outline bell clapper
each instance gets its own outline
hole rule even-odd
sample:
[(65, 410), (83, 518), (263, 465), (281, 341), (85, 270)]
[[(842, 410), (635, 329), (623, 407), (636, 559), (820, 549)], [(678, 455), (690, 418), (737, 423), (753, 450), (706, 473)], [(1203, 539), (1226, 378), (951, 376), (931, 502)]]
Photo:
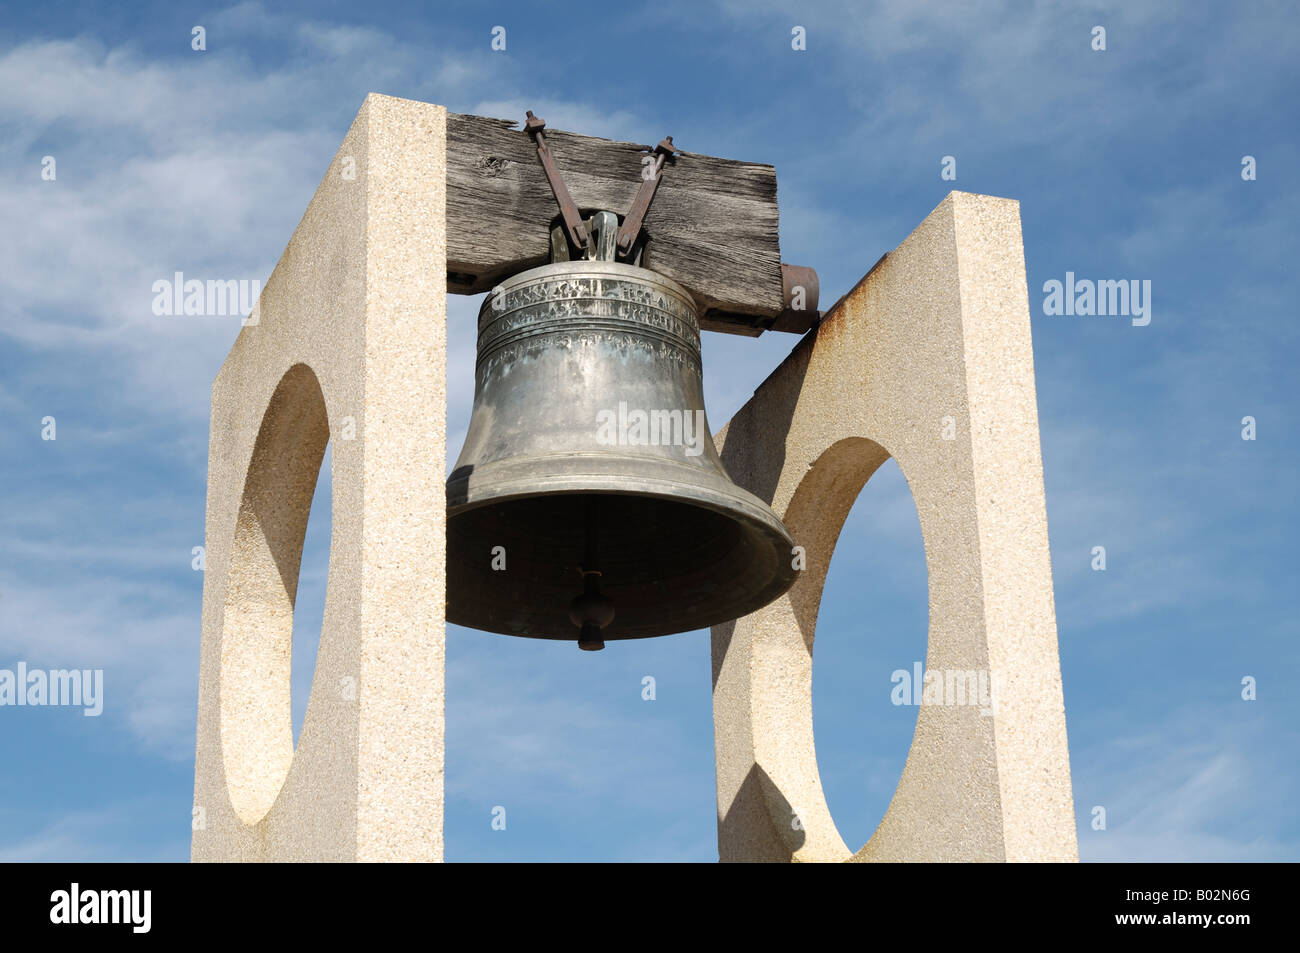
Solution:
[(605, 648), (602, 629), (610, 623), (614, 616), (613, 602), (599, 591), (600, 572), (584, 570), (584, 592), (571, 602), (570, 617), (579, 628), (578, 647), (586, 651), (598, 651)]
[(585, 590), (571, 601), (569, 614), (571, 620), (579, 629), (578, 647), (586, 651), (599, 651), (605, 648), (602, 631), (615, 617), (613, 601), (599, 591), (599, 581), (602, 574), (597, 567), (598, 561), (598, 497), (589, 494), (584, 501), (584, 514), (585, 550), (582, 569)]

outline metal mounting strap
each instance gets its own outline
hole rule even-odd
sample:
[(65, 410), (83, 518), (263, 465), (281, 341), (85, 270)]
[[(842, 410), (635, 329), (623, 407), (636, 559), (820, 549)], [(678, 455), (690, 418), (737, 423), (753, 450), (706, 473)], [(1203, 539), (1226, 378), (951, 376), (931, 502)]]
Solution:
[(529, 109), (526, 114), (525, 130), (534, 138), (538, 155), (551, 188), (559, 206), (566, 231), (570, 240), (577, 249), (586, 250), (588, 242), (588, 236), (580, 214), (555, 165), (544, 136), (545, 121), (535, 116)]
[(630, 210), (619, 230), (617, 247), (619, 257), (627, 257), (630, 253), (641, 229), (643, 219), (654, 196), (661, 177), (665, 160), (677, 152), (671, 136), (668, 136), (654, 148), (655, 160), (653, 170), (649, 175), (644, 177), (635, 197)]

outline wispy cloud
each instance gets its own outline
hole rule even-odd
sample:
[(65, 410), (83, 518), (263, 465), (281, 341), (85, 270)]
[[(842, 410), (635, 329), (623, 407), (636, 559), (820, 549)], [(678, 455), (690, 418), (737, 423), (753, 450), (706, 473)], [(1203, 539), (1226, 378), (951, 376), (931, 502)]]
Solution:
[[(142, 812), (137, 804), (129, 807), (120, 805), (99, 809), (72, 811), (53, 818), (17, 837), (0, 843), (0, 863), (38, 863), (173, 862), (187, 858), (189, 853), (188, 834), (184, 811), (174, 812), (179, 820), (173, 827), (176, 832), (169, 841), (146, 835), (141, 829)], [(10, 820), (0, 811), (0, 820)]]
[[(1295, 774), (1276, 763), (1274, 753), (1280, 745), (1292, 751), (1300, 740), (1292, 730), (1276, 737), (1264, 714), (1250, 707), (1267, 703), (1241, 701), (1225, 706), (1184, 706), (1137, 735), (1120, 726), (1112, 738), (1075, 751), (1073, 758), (1081, 859), (1089, 861), (1259, 861), (1295, 860), (1300, 854), (1300, 843), (1294, 823), (1278, 823), (1297, 795)], [(1094, 806), (1105, 808), (1106, 830), (1093, 830)]]

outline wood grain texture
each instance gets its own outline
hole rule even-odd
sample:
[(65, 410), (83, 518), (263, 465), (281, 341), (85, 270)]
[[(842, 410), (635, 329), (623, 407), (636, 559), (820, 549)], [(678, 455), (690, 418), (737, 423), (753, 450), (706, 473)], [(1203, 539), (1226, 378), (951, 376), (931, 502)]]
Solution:
[[(783, 309), (775, 172), (774, 167), (683, 152), (669, 162), (644, 222), (645, 248), (642, 264), (686, 286), (701, 306), (703, 328), (751, 335), (761, 333)], [(549, 261), (549, 230), (560, 214), (530, 137), (513, 121), (458, 114), (447, 114), (447, 249), (448, 292), (469, 294), (485, 292), (504, 277)], [(641, 182), (642, 158), (652, 146), (596, 138), (547, 128), (545, 136), (561, 174), (583, 215), (603, 208), (625, 216)]]

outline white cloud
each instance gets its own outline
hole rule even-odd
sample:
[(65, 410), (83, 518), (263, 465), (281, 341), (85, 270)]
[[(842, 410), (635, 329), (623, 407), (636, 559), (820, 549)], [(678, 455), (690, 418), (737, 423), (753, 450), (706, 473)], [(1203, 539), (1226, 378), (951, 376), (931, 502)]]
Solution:
[[(804, 113), (779, 101), (755, 127), (719, 106), (696, 135), (727, 145), (713, 150), (638, 110), (532, 96), (532, 76), (505, 80), (470, 53), (429, 50), (387, 31), (307, 21), (250, 2), (206, 17), (210, 54), (163, 59), (88, 38), (23, 43), (0, 52), (0, 114), (11, 137), (0, 165), (13, 184), (0, 193), (0, 219), (23, 226), (0, 231), (0, 337), (32, 358), (0, 384), (0, 409), (12, 419), (37, 381), (92, 388), (89, 402), (121, 422), (88, 440), (83, 478), (108, 481), (104, 450), (164, 443), (203, 481), (210, 383), (238, 328), (224, 319), (154, 318), (151, 281), (172, 275), (266, 279), (367, 90), (420, 96), (463, 111), (518, 119), (531, 107), (553, 126), (648, 143), (671, 131), (686, 148), (767, 160), (778, 127), (805, 142), (780, 169), (785, 243), (823, 271), (823, 307), (861, 273), (916, 222), (843, 193), (888, 182), (890, 164), (933, 153), (935, 164), (958, 130), (1000, 157), (1033, 153), (1035, 164), (1066, 169), (1097, 154), (1086, 144), (1140, 130), (1159, 143), (1209, 109), (1232, 109), (1242, 87), (1218, 62), (1255, 62), (1261, 89), (1289, 70), (1289, 45), (1242, 17), (1186, 50), (1161, 37), (1164, 13), (1113, 4), (1101, 8), (1113, 49), (1103, 60), (1085, 51), (1090, 18), (1008, 3), (931, 6), (845, 3), (807, 10), (811, 42), (840, 50), (825, 78), (829, 108)], [(99, 519), (96, 506), (202, 529), (192, 485), (152, 498), (127, 487), (46, 512), (31, 506), (38, 488), (22, 486), (5, 515), (5, 556), (18, 569), (0, 576), (4, 615), (0, 651), (39, 664), (105, 667), (109, 708), (102, 723), (126, 726), (146, 750), (181, 759), (192, 757), (199, 618), (198, 594), (167, 582), (167, 565), (187, 573), (185, 552), (162, 532), (134, 531), (127, 542), (105, 546), (68, 531)], [(1159, 422), (1111, 434), (1092, 421), (1090, 367), (1052, 346), (1039, 392), (1070, 412), (1042, 418), (1054, 540), (1111, 544), (1112, 561), (1149, 544), (1104, 604), (1078, 585), (1087, 564), (1057, 565), (1058, 614), (1076, 625), (1111, 621), (1218, 595), (1241, 580), (1216, 578), (1165, 484), (1195, 466), (1150, 437)], [(1289, 816), (1270, 794), (1293, 782), (1262, 773), (1271, 753), (1191, 716), (1204, 738), (1188, 738), (1176, 722), (1148, 725), (1147, 735), (1076, 755), (1075, 779), (1086, 858), (1295, 857), (1295, 840), (1279, 829), (1227, 829), (1225, 818)], [(507, 778), (558, 804), (587, 789), (650, 807), (684, 801), (700, 784), (668, 769), (643, 776), (627, 733), (640, 730), (666, 766), (690, 748), (678, 725), (646, 726), (597, 702), (561, 695), (504, 646), (492, 665), (452, 663), (449, 792), (460, 797)], [(706, 384), (712, 425), (720, 428), (797, 340), (773, 333), (757, 340), (706, 334)], [(1134, 262), (1199, 248), (1187, 225), (1189, 208), (1206, 221), (1232, 220), (1230, 199), (1173, 186), (1149, 200), (1130, 233), (1107, 236)], [(1215, 347), (1167, 357), (1149, 376), (1166, 399), (1157, 409), (1204, 406), (1235, 366)], [(472, 393), (476, 301), (456, 297), (449, 308), (449, 453), (459, 447)], [(94, 859), (93, 817), (78, 814), (0, 850), (0, 859)], [(1276, 267), (1291, 235), (1251, 220), (1228, 229), (1224, 241)], [(876, 529), (892, 540), (916, 528), (900, 481), (883, 485)], [(735, 30), (788, 32), (789, 5), (730, 3)], [(270, 36), (287, 45), (283, 66), (260, 70), (232, 39)], [(684, 832), (645, 848), (664, 857), (691, 856), (699, 846)], [(1086, 805), (1100, 801), (1111, 806), (1111, 831), (1086, 830)], [(59, 160), (57, 182), (41, 182), (39, 159), (49, 152)], [(808, 185), (838, 182), (834, 207)], [(717, 43), (720, 70), (743, 44)], [(1287, 404), (1275, 402), (1260, 420), (1285, 421)], [(677, 13), (697, 25), (698, 7), (683, 3)], [(1105, 95), (1119, 76), (1131, 96)], [(1284, 169), (1289, 154), (1260, 167)], [(1149, 484), (1124, 484), (1137, 471)], [(1151, 75), (1168, 63), (1176, 75)]]
[[(59, 416), (59, 451), (81, 453), (82, 492), (61, 500), (49, 498), (49, 489), (20, 484), (5, 515), (7, 571), (0, 578), (5, 610), (0, 652), (33, 663), (105, 668), (109, 707), (100, 725), (127, 728), (149, 750), (171, 758), (192, 758), (200, 616), (197, 590), (164, 581), (188, 573), (188, 553), (165, 524), (193, 526), (196, 545), (202, 542), (201, 488), (206, 461), (210, 383), (238, 331), (237, 318), (154, 317), (152, 282), (180, 270), (189, 277), (266, 279), (368, 89), (390, 91), (415, 75), (452, 109), (522, 117), (525, 108), (539, 109), (554, 126), (644, 137), (630, 111), (607, 117), (596, 108), (559, 99), (477, 101), (473, 96), (485, 71), (481, 59), (462, 51), (428, 50), (390, 32), (304, 20), (250, 2), (205, 16), (209, 53), (158, 58), (130, 45), (107, 47), (94, 37), (26, 42), (0, 52), (0, 115), (17, 134), (0, 163), (18, 185), (0, 192), (0, 218), (24, 226), (0, 232), (0, 334), (29, 355), (0, 387), (0, 407), (31, 412), (24, 396), (52, 379), (78, 395)], [(454, 462), (472, 402), (477, 300), (454, 295), (449, 301), (449, 466)], [(193, 471), (194, 481), (142, 499), (112, 482), (119, 474), (101, 463), (109, 451), (141, 446), (166, 447)], [(256, 68), (233, 40), (270, 35), (288, 46), (288, 58), (270, 71)], [(57, 180), (41, 181), (40, 157), (56, 156)], [(107, 519), (106, 512), (123, 517), (142, 506), (141, 523)], [(76, 418), (94, 412), (97, 430)], [(491, 88), (508, 95), (509, 84), (496, 79)]]

